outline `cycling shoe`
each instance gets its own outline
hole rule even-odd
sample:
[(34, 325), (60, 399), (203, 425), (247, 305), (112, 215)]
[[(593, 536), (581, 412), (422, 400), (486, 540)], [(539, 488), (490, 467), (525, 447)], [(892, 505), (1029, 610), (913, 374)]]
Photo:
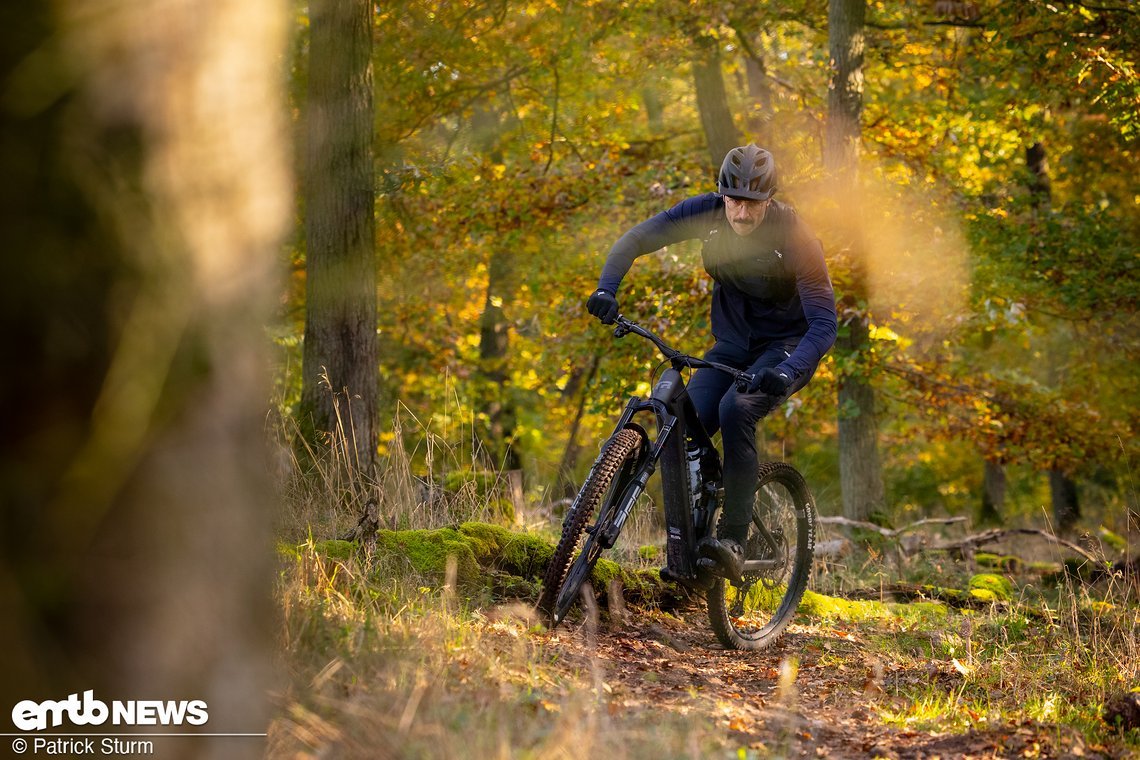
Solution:
[(745, 557), (743, 548), (735, 541), (731, 539), (718, 539), (711, 537), (707, 537), (698, 542), (697, 549), (700, 559), (697, 566), (709, 569), (715, 574), (737, 584), (741, 584), (744, 567)]

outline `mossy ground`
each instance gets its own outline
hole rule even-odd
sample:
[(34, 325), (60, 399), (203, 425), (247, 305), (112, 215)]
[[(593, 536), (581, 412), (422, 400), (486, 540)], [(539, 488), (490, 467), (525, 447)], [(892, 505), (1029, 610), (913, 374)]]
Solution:
[[(533, 592), (535, 582), (540, 581), (553, 554), (553, 546), (545, 537), (514, 531), (501, 526), (478, 522), (467, 522), (458, 526), (429, 530), (379, 531), (375, 556), (369, 560), (379, 573), (391, 572), (393, 563), (406, 565), (405, 570), (433, 583), (445, 581), (449, 563), (454, 561), (455, 583), (468, 594), (480, 589), (501, 593), (510, 587), (526, 598)], [(630, 602), (654, 605), (674, 605), (682, 595), (678, 590), (662, 582), (656, 570), (628, 567), (604, 557), (599, 559), (591, 575), (591, 583), (603, 600), (615, 583), (619, 584), (624, 598)], [(312, 545), (318, 554), (333, 560), (346, 561), (361, 554), (358, 543), (340, 540), (325, 540)]]

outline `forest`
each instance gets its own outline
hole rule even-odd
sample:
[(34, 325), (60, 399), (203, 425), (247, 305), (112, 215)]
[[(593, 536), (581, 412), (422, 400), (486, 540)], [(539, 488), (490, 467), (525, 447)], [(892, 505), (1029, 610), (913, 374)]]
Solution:
[[(380, 457), (428, 432), (456, 455), (445, 467), (522, 472), (528, 500), (555, 500), (577, 485), (589, 457), (580, 452), (606, 434), (623, 396), (645, 389), (658, 357), (614, 340), (583, 311), (609, 248), (626, 229), (686, 197), (711, 190), (725, 150), (751, 140), (776, 154), (782, 199), (793, 204), (823, 242), (841, 310), (841, 338), (807, 391), (763, 428), (768, 454), (793, 461), (808, 473), (823, 512), (898, 522), (935, 514), (965, 514), (982, 523), (1049, 522), (1066, 531), (1080, 519), (1122, 533), (1136, 396), (1136, 91), (1131, 56), (1133, 9), (1028, 3), (1014, 8), (947, 2), (926, 7), (850, 4), (857, 12), (840, 39), (823, 4), (786, 7), (742, 3), (711, 12), (686, 3), (402, 5), (376, 15), (371, 63), (375, 96), (369, 142), (375, 166), (375, 297), (376, 339), (360, 334), (354, 352), (375, 352), (380, 378), (363, 388), (338, 354), (344, 336), (329, 337), (330, 348), (309, 345), (324, 333), (313, 297), (341, 274), (313, 283), (311, 259), (335, 245), (303, 225), (313, 214), (306, 190), (326, 192), (334, 153), (315, 155), (306, 133), (318, 127), (308, 101), (320, 93), (312, 71), (343, 47), (320, 52), (303, 15), (293, 45), (291, 96), (299, 158), (298, 233), (290, 249), (292, 276), (274, 336), (279, 350), (278, 401), (282, 417), (331, 431), (322, 389), (356, 397)], [(639, 260), (623, 287), (621, 304), (627, 315), (658, 327), (677, 346), (698, 353), (708, 348), (709, 282), (694, 241)], [(839, 483), (844, 458), (875, 463), (866, 476)], [(845, 435), (843, 420), (869, 419), (868, 434)], [(837, 71), (837, 48), (850, 50), (849, 71)], [(333, 314), (352, 301), (343, 288)]]
[[(701, 3), (684, 0), (385, 0), (88, 2), (73, 8), (38, 0), (3, 24), (0, 154), (7, 169), (0, 238), (14, 261), (1, 298), (16, 360), (4, 379), (3, 595), (4, 707), (94, 690), (105, 699), (199, 699), (210, 708), (209, 736), (154, 740), (165, 756), (436, 757), (1129, 757), (1140, 752), (1140, 512), (1136, 484), (1140, 340), (1140, 10), (1129, 0), (807, 0)], [(629, 228), (690, 197), (713, 191), (725, 152), (749, 142), (772, 151), (779, 173), (778, 195), (819, 238), (835, 293), (839, 336), (808, 385), (758, 425), (760, 457), (802, 472), (818, 517), (808, 584), (778, 642), (757, 652), (722, 647), (710, 626), (704, 594), (661, 578), (667, 548), (662, 477), (654, 477), (560, 626), (538, 609), (563, 527), (629, 396), (648, 397), (665, 364), (649, 342), (616, 334), (585, 311), (610, 248)], [(696, 239), (638, 258), (617, 294), (623, 314), (695, 357), (711, 347), (711, 281)]]

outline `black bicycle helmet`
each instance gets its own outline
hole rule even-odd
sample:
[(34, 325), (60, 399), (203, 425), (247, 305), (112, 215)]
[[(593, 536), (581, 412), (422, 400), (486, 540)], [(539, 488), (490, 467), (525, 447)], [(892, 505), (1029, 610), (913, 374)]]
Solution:
[(718, 192), (723, 195), (740, 198), (759, 200), (768, 200), (777, 190), (777, 174), (774, 159), (770, 152), (753, 144), (730, 149), (723, 162), (718, 177)]

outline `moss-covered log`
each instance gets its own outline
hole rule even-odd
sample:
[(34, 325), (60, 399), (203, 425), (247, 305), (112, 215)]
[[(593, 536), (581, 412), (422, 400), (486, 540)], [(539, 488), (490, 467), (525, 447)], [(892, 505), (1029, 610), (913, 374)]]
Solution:
[(1012, 599), (1014, 592), (1013, 584), (1005, 576), (989, 573), (983, 573), (971, 577), (967, 590), (942, 587), (928, 584), (902, 583), (891, 584), (878, 588), (857, 589), (843, 594), (845, 599), (881, 599), (894, 602), (939, 601), (956, 608), (970, 608), (985, 607), (995, 603), (1005, 603)]
[[(369, 573), (377, 578), (403, 571), (421, 576), (432, 582), (443, 582), (450, 557), (455, 557), (455, 583), (468, 593), (487, 588), (496, 596), (527, 598), (537, 595), (537, 586), (553, 553), (553, 545), (544, 538), (531, 534), (515, 532), (503, 527), (484, 523), (468, 522), (458, 526), (428, 530), (378, 531), (375, 552), (370, 558), (363, 555), (356, 541), (330, 540), (314, 543), (317, 553), (334, 560), (347, 561), (355, 556), (369, 565)], [(685, 592), (661, 580), (656, 570), (636, 569), (623, 566), (604, 557), (598, 561), (590, 579), (601, 603), (607, 603), (606, 597), (615, 581), (620, 585), (624, 599), (633, 603), (671, 608), (689, 598)]]
[[(432, 530), (378, 531), (375, 553), (367, 557), (356, 541), (332, 540), (314, 543), (314, 551), (330, 560), (346, 562), (354, 559), (364, 564), (366, 574), (376, 581), (402, 574), (424, 579), (428, 583), (444, 583), (449, 557), (454, 557), (456, 585), (468, 596), (490, 593), (493, 598), (537, 599), (538, 585), (553, 554), (553, 545), (542, 537), (484, 523), (470, 522)], [(882, 613), (883, 609), (866, 607), (880, 599), (895, 602), (934, 602), (957, 608), (978, 608), (1012, 600), (1015, 587), (1005, 576), (987, 573), (975, 575), (965, 590), (918, 584), (894, 584), (886, 587), (852, 591), (837, 599), (808, 591), (798, 611), (811, 617), (864, 618)], [(602, 557), (590, 578), (600, 603), (608, 606), (607, 594), (618, 584), (625, 602), (671, 610), (693, 599), (689, 592), (661, 580), (656, 570), (631, 568)]]

